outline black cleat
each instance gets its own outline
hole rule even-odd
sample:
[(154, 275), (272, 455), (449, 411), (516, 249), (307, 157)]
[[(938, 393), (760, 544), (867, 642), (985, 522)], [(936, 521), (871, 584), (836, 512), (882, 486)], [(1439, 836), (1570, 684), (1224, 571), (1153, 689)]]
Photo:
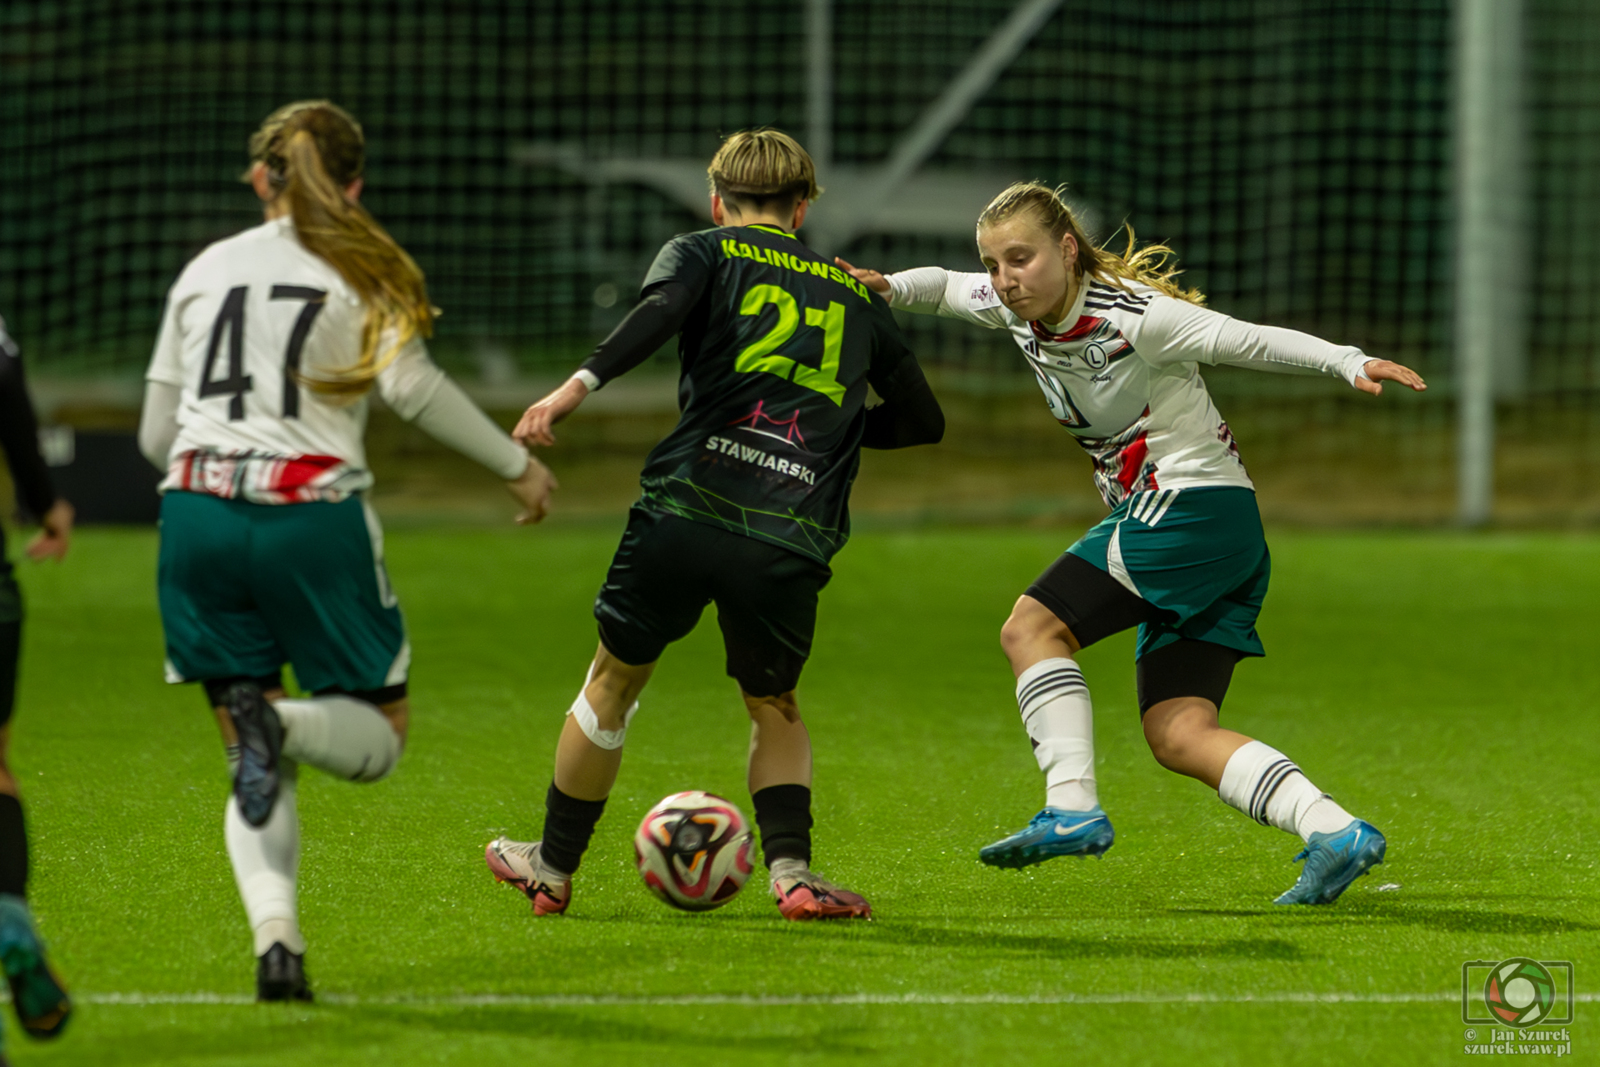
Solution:
[(257, 1002), (301, 1001), (311, 1002), (314, 998), (304, 972), (303, 955), (292, 953), (282, 942), (275, 942), (267, 952), (258, 959), (257, 984)]
[(240, 747), (240, 760), (234, 783), (234, 793), (242, 816), (250, 826), (258, 828), (265, 825), (270, 818), (280, 791), (279, 760), (283, 744), (284, 730), (278, 714), (254, 682), (239, 682), (229, 687), (224, 698), (230, 718), (236, 730)]

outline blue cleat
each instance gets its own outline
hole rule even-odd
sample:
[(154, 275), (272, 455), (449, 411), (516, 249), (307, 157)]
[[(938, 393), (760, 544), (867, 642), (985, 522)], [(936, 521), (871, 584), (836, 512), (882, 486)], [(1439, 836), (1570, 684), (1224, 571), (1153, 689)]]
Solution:
[(1295, 885), (1276, 899), (1275, 903), (1282, 905), (1303, 904), (1328, 904), (1334, 902), (1350, 884), (1384, 859), (1387, 840), (1374, 826), (1357, 818), (1342, 830), (1334, 834), (1312, 833), (1305, 849), (1295, 857), (1295, 861), (1306, 860), (1305, 865)]
[(1088, 811), (1070, 811), (1048, 806), (1032, 818), (1027, 827), (982, 849), (978, 858), (987, 865), (1009, 868), (1020, 868), (1060, 856), (1102, 856), (1114, 843), (1114, 830), (1102, 808), (1098, 805)]
[(26, 1033), (33, 1038), (49, 1038), (57, 1036), (70, 1018), (72, 1006), (69, 996), (46, 959), (44, 947), (35, 930), (31, 914), (23, 898), (9, 894), (0, 894), (0, 962), (11, 990), (13, 1007)]

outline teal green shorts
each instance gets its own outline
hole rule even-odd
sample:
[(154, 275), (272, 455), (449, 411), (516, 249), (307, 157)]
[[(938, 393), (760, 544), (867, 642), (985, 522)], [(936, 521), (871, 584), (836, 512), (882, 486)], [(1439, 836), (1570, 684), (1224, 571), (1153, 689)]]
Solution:
[(1204, 487), (1139, 492), (1130, 496), (1067, 551), (1100, 569), (1163, 614), (1159, 620), (1139, 624), (1136, 658), (1183, 638), (1229, 647), (1248, 657), (1266, 654), (1255, 627), (1270, 580), (1270, 560), (1254, 492), (1244, 487)]
[(289, 663), (301, 688), (311, 692), (391, 690), (406, 683), (410, 655), (403, 620), (383, 564), (381, 532), (375, 517), (358, 497), (339, 502), (263, 505), (183, 491), (168, 491), (162, 500), (158, 592), (166, 640), (168, 681), (178, 682), (275, 675)]

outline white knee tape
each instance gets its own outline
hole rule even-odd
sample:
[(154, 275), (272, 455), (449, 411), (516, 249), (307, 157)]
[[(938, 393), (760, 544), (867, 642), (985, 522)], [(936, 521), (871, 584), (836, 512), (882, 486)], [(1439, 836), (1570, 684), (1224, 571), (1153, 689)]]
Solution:
[(614, 730), (605, 730), (600, 727), (597, 716), (582, 691), (567, 713), (576, 719), (585, 735), (595, 744), (603, 749), (614, 750), (622, 747), (629, 724), (640, 707), (637, 701), (626, 711), (622, 728)]

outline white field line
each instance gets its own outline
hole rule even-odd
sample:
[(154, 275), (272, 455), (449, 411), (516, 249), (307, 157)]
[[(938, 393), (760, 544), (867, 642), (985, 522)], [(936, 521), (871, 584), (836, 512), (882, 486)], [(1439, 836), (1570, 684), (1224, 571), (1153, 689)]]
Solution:
[[(906, 993), (902, 994), (763, 995), (717, 994), (670, 996), (547, 995), (468, 995), (442, 996), (318, 994), (317, 1003), (341, 1006), (442, 1008), (501, 1007), (546, 1008), (691, 1006), (777, 1006), (922, 1005), (943, 1006), (982, 1005), (1345, 1004), (1451, 1003), (1460, 1000), (1459, 992), (1407, 993), (1301, 992), (1268, 992), (1252, 995), (1222, 995), (1198, 993), (1064, 994), (1055, 995)], [(106, 993), (75, 994), (78, 1003), (106, 1006), (246, 1005), (254, 1003), (253, 996), (212, 993)], [(1581, 993), (1573, 999), (1587, 1003), (1600, 1002), (1600, 993)]]

